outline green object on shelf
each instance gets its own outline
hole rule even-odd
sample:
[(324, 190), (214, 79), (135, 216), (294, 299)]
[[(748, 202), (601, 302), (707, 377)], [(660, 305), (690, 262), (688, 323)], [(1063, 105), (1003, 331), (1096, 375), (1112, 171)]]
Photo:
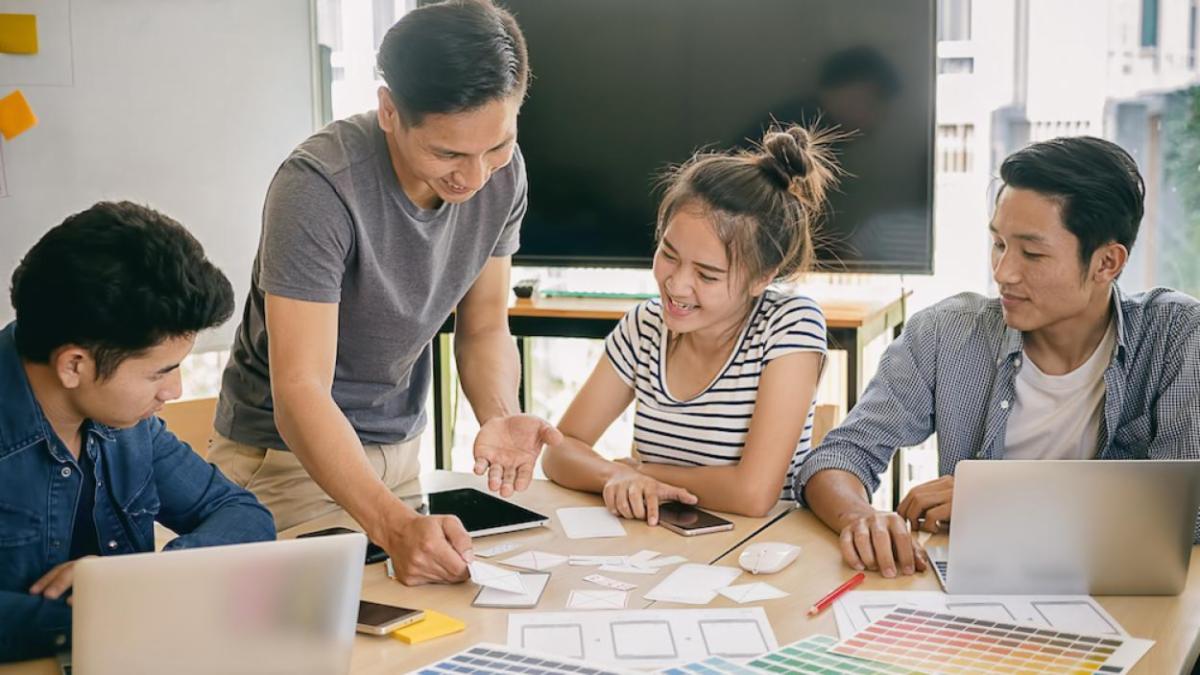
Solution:
[(626, 299), (645, 300), (659, 297), (657, 293), (602, 292), (603, 291), (578, 291), (556, 290), (546, 290), (541, 292), (541, 296), (548, 297), (585, 298), (616, 299)]

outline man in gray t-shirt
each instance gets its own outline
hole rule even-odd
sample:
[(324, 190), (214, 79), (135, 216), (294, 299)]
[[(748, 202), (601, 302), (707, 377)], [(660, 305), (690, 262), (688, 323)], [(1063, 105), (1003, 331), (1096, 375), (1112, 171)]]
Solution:
[(343, 507), (392, 556), (398, 578), (408, 584), (463, 580), (471, 557), (471, 540), (456, 517), (420, 516), (395, 497), (418, 473), (416, 457), (431, 375), (431, 341), (452, 311), (456, 311), (456, 354), (462, 386), (482, 426), (475, 443), (476, 473), (489, 472), (489, 487), (505, 496), (528, 485), (541, 445), (559, 441), (558, 431), (538, 418), (521, 414), (517, 402), (520, 365), (507, 323), (510, 256), (517, 248), (528, 195), (524, 167), (516, 142), (516, 121), (528, 79), (527, 55), (519, 29), (509, 13), (484, 3), (455, 0), (410, 12), (389, 31), (380, 47), (379, 66), (388, 85), (379, 89), (379, 110), (332, 123), (302, 143), (281, 165), (268, 191), (251, 290), (224, 377), (210, 457), (232, 479), (248, 487), (271, 509), (281, 530)]

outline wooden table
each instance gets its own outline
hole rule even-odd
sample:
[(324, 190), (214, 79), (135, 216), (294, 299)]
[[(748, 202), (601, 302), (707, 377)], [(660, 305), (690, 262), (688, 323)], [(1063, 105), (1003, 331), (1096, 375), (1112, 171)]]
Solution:
[[(479, 539), (478, 548), (511, 541), (528, 548), (558, 553), (627, 554), (650, 548), (664, 555), (683, 555), (693, 562), (734, 565), (741, 550), (751, 542), (784, 541), (803, 547), (799, 561), (776, 575), (742, 576), (737, 583), (763, 580), (791, 593), (788, 597), (762, 603), (781, 646), (816, 633), (838, 636), (832, 609), (810, 619), (805, 614), (806, 607), (852, 574), (842, 563), (836, 537), (809, 512), (781, 503), (764, 519), (726, 516), (736, 524), (732, 531), (689, 538), (633, 521), (622, 521), (629, 536), (609, 539), (566, 540), (555, 518), (549, 527)], [(483, 641), (506, 643), (508, 612), (562, 610), (571, 589), (594, 587), (581, 579), (597, 568), (562, 565), (551, 570), (552, 577), (537, 608), (526, 611), (470, 607), (478, 587), (469, 583), (451, 586), (406, 587), (388, 578), (383, 563), (365, 567), (362, 598), (402, 606), (436, 609), (466, 622), (465, 632), (410, 646), (389, 637), (356, 636), (351, 672), (368, 674), (405, 672)], [(1187, 673), (1200, 651), (1200, 550), (1193, 551), (1187, 588), (1180, 596), (1096, 598), (1134, 636), (1158, 641), (1133, 671), (1137, 675)], [(529, 490), (518, 494), (514, 501), (551, 517), (558, 507), (599, 505), (598, 496), (569, 491), (546, 481), (535, 481)], [(860, 590), (939, 590), (932, 573), (890, 580), (870, 573)], [(669, 573), (673, 566), (653, 575), (610, 575), (638, 586), (630, 595), (629, 608), (693, 607), (645, 600), (641, 597)], [(441, 471), (422, 477), (425, 490), (484, 485), (482, 478)], [(53, 658), (0, 667), (0, 675), (56, 675), (59, 671)], [(333, 525), (353, 525), (344, 514), (334, 514), (282, 532), (287, 537)], [(733, 607), (737, 604), (719, 595), (709, 607)], [(935, 537), (929, 544), (945, 544), (944, 538)]]
[[(780, 541), (801, 545), (803, 550), (798, 562), (781, 572), (762, 579), (791, 593), (789, 597), (762, 603), (781, 645), (815, 634), (838, 635), (832, 608), (813, 618), (806, 617), (806, 610), (811, 604), (851, 575), (852, 571), (842, 563), (837, 536), (807, 510), (796, 510), (777, 520), (754, 537), (753, 542)], [(1132, 636), (1153, 639), (1156, 643), (1131, 672), (1135, 675), (1158, 675), (1189, 672), (1200, 653), (1200, 549), (1200, 545), (1193, 550), (1187, 586), (1179, 596), (1096, 596), (1096, 600), (1117, 619)], [(859, 590), (938, 591), (940, 587), (933, 572), (889, 580), (870, 572)], [(711, 603), (711, 607), (737, 606), (723, 596)], [(947, 545), (947, 537), (934, 536), (926, 545)], [(722, 560), (735, 560), (748, 541)], [(674, 606), (655, 602), (655, 607)]]
[[(509, 612), (551, 611), (564, 609), (571, 589), (600, 589), (582, 578), (597, 572), (597, 567), (561, 565), (551, 570), (552, 575), (537, 608), (523, 610), (471, 607), (478, 586), (472, 583), (407, 587), (387, 577), (384, 563), (367, 566), (364, 574), (362, 599), (407, 607), (435, 609), (467, 623), (465, 632), (411, 646), (389, 637), (356, 636), (351, 672), (357, 674), (400, 673), (439, 659), (482, 641), (505, 643)], [(598, 496), (569, 490), (539, 479), (529, 489), (514, 496), (512, 501), (552, 517), (550, 526), (478, 539), (475, 546), (482, 548), (506, 542), (520, 543), (524, 550), (538, 550), (561, 554), (628, 555), (647, 548), (665, 555), (681, 555), (693, 562), (713, 563), (793, 508), (781, 501), (766, 518), (756, 519), (723, 514), (736, 525), (731, 531), (696, 537), (683, 537), (661, 528), (651, 528), (641, 521), (622, 521), (628, 535), (620, 538), (567, 540), (553, 514), (560, 507), (603, 505)], [(469, 486), (485, 489), (485, 479), (473, 475), (439, 471), (421, 478), (425, 491)], [(652, 604), (641, 597), (673, 570), (673, 565), (654, 575), (609, 575), (639, 586), (628, 596), (630, 609), (644, 608)], [(282, 538), (335, 525), (355, 526), (344, 514), (333, 515), (284, 531)], [(498, 556), (501, 560), (520, 551)]]
[[(520, 399), (522, 409), (527, 410), (532, 397), (531, 379), (530, 339), (534, 337), (560, 337), (602, 339), (608, 335), (619, 320), (640, 301), (632, 299), (578, 298), (552, 297), (515, 301), (509, 308), (510, 331), (516, 336), (522, 364)], [(905, 320), (907, 294), (898, 294), (889, 298), (872, 300), (816, 297), (826, 319), (830, 348), (844, 350), (847, 355), (846, 412), (853, 408), (865, 384), (863, 380), (865, 346), (888, 331), (898, 337)], [(449, 414), (453, 389), (450, 374), (450, 336), (454, 331), (453, 313), (441, 328), (433, 349), (433, 378), (436, 469), (452, 468), (450, 464), (452, 419)], [(899, 494), (898, 452), (893, 472), (893, 495)]]

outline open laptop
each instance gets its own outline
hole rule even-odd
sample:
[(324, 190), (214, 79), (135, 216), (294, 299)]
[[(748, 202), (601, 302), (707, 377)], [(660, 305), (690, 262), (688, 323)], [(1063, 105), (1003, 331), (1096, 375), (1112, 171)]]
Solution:
[(345, 673), (350, 666), (367, 538), (357, 534), (85, 559), (78, 561), (75, 574), (71, 668), (74, 675), (145, 672), (178, 673)]
[(961, 594), (1177, 595), (1185, 587), (1200, 500), (1200, 460), (969, 460), (956, 464), (949, 547), (928, 548), (930, 559), (947, 592)]

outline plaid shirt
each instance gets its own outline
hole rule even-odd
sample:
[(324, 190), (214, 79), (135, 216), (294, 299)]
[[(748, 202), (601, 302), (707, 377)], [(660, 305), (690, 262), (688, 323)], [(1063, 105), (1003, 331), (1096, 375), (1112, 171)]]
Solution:
[[(1005, 325), (999, 300), (964, 292), (912, 316), (901, 337), (888, 347), (876, 375), (844, 422), (830, 432), (800, 467), (793, 490), (803, 505), (803, 486), (819, 471), (836, 468), (853, 473), (873, 493), (897, 448), (917, 445), (936, 432), (938, 436), (940, 475), (952, 475), (958, 462), (965, 459), (999, 459), (1004, 457), (1005, 431), (1015, 395), (1014, 380), (1020, 366), (1023, 341), (1021, 332)], [(1104, 373), (1105, 393), (1097, 459), (1200, 459), (1200, 302), (1186, 295), (1160, 288), (1128, 296), (1113, 288), (1118, 347)], [(1200, 523), (1196, 524), (1196, 541), (1200, 543)]]

